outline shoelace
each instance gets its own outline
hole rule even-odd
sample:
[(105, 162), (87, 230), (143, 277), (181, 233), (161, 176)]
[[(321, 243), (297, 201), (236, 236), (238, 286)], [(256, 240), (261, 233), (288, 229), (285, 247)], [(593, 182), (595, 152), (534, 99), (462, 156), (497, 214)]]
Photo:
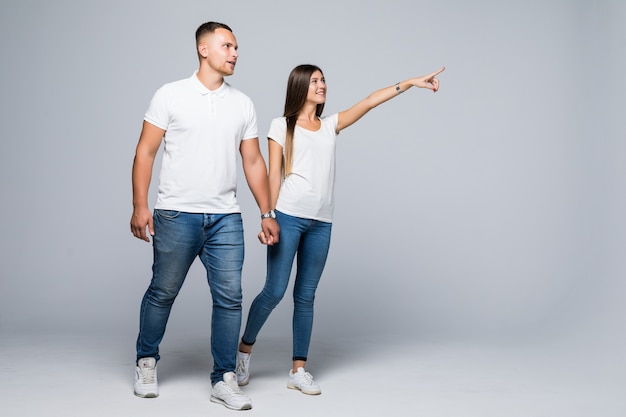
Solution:
[(241, 374), (244, 373), (245, 369), (245, 360), (242, 359), (237, 362), (236, 371), (237, 374)]
[(140, 373), (141, 379), (144, 384), (151, 384), (155, 382), (156, 373), (155, 373), (153, 369), (140, 368)]
[(243, 395), (243, 392), (235, 381), (231, 382), (224, 382), (225, 387), (226, 387), (231, 394), (238, 395)]
[(302, 374), (302, 378), (307, 385), (311, 385), (313, 383), (313, 379), (312, 375), (308, 372), (306, 372)]

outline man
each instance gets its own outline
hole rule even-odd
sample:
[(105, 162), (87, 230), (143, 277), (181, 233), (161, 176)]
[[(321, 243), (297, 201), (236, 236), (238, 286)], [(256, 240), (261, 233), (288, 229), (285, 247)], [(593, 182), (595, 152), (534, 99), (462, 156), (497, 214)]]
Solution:
[[(132, 174), (134, 211), (130, 222), (133, 236), (149, 242), (146, 227), (153, 240), (154, 255), (152, 280), (141, 304), (134, 392), (139, 397), (158, 397), (156, 366), (159, 359), (158, 347), (163, 337), (172, 305), (195, 258), (199, 257), (205, 267), (212, 296), (211, 348), (214, 364), (211, 376), (212, 389), (211, 400), (232, 409), (251, 409), (252, 403), (237, 385), (235, 373), (238, 339), (241, 321), (241, 274), (244, 252), (242, 219), (236, 197), (237, 151), (241, 154), (243, 168), (247, 182), (262, 213), (261, 227), (271, 245), (278, 241), (279, 228), (270, 205), (266, 165), (259, 148), (255, 110), (252, 101), (245, 95), (224, 81), (224, 77), (233, 74), (238, 56), (235, 36), (227, 25), (208, 21), (196, 30), (196, 40), (199, 68), (190, 78), (166, 84), (156, 92), (145, 115), (134, 161)], [(157, 199), (153, 217), (148, 207), (147, 198), (154, 160), (163, 139), (164, 148)]]

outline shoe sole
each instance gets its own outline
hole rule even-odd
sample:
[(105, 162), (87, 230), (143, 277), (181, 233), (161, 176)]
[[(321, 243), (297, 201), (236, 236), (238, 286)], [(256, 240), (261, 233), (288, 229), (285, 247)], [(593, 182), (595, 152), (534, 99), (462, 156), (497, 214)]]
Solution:
[(289, 384), (287, 386), (288, 389), (297, 390), (307, 395), (319, 395), (321, 394), (321, 390), (315, 391), (311, 391), (303, 390), (295, 385)]
[(238, 380), (238, 385), (240, 386), (244, 386), (248, 385), (249, 381), (250, 378), (248, 376), (246, 379), (240, 382)]
[(157, 398), (159, 394), (157, 393), (149, 393), (143, 394), (137, 393), (135, 390), (134, 395), (141, 398)]
[(236, 407), (231, 405), (227, 403), (223, 400), (219, 398), (212, 396), (211, 395), (210, 400), (211, 402), (223, 405), (227, 408), (234, 410), (248, 410), (252, 408), (252, 405), (247, 403), (240, 407)]

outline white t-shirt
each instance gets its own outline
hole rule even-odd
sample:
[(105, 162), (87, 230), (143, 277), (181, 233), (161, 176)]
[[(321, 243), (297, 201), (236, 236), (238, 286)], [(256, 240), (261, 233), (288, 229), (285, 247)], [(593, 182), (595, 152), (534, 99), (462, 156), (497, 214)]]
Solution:
[[(336, 132), (338, 115), (334, 114), (330, 116), (321, 118), (321, 128), (317, 131), (312, 131), (296, 126), (294, 133), (292, 168), (292, 173), (284, 179), (280, 189), (276, 209), (286, 214), (298, 217), (318, 220), (325, 222), (332, 222), (334, 207), (335, 158), (336, 150)], [(268, 138), (273, 140), (285, 148), (286, 130), (286, 117), (280, 117), (273, 120), (269, 128)]]
[(210, 91), (197, 79), (197, 70), (191, 77), (163, 85), (155, 94), (145, 115), (144, 120), (166, 131), (157, 200), (155, 208), (196, 213), (235, 213), (240, 211), (236, 198), (236, 186), (237, 160), (241, 141), (258, 137), (256, 115), (253, 103), (249, 97), (225, 82), (216, 91)]

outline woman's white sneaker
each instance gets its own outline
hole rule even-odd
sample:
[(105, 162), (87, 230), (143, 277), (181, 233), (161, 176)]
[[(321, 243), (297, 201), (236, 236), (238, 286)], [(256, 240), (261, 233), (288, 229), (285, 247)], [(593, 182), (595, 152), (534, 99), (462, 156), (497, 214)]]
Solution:
[(236, 372), (237, 382), (239, 386), (244, 386), (248, 384), (249, 380), (249, 366), (250, 358), (251, 354), (245, 353), (238, 350), (237, 359)]
[(321, 389), (319, 385), (314, 381), (312, 375), (300, 367), (295, 374), (292, 369), (289, 371), (289, 375), (287, 387), (290, 389), (296, 389), (301, 391), (302, 393), (310, 395), (317, 395), (321, 394)]

